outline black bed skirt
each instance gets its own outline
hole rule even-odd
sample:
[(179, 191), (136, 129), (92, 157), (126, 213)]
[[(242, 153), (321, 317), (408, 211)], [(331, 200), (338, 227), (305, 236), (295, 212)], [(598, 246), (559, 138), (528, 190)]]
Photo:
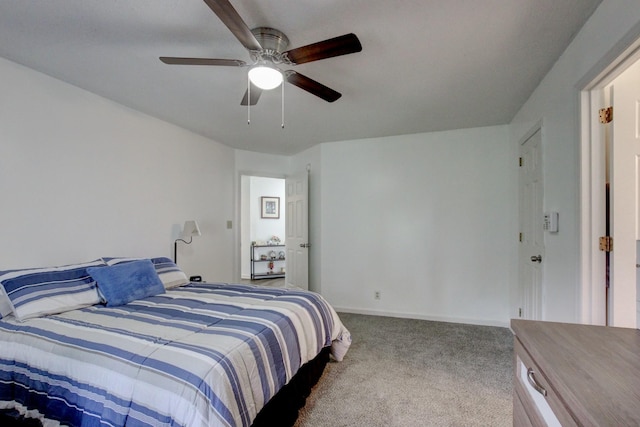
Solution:
[(290, 427), (294, 425), (298, 417), (299, 410), (305, 405), (306, 399), (309, 395), (313, 386), (317, 384), (329, 360), (330, 348), (326, 346), (315, 358), (301, 367), (288, 384), (283, 387), (262, 409), (258, 414), (251, 427)]
[[(298, 417), (299, 410), (303, 407), (313, 387), (319, 380), (329, 360), (330, 349), (326, 346), (315, 358), (302, 366), (287, 385), (286, 385), (261, 409), (251, 427), (290, 427), (294, 425)], [(39, 420), (21, 417), (17, 410), (0, 410), (0, 427), (43, 427)]]
[(0, 426), (5, 427), (42, 427), (41, 422), (37, 419), (31, 419), (21, 416), (17, 410), (0, 410)]

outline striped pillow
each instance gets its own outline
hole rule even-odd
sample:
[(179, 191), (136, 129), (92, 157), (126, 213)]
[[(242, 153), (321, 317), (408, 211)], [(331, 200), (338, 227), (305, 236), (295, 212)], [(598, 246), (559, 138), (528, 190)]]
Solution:
[(108, 266), (113, 266), (118, 264), (141, 260), (145, 259), (146, 258), (134, 257), (102, 257), (103, 262)]
[(169, 289), (190, 283), (185, 274), (171, 259), (165, 257), (151, 258), (157, 273), (164, 285), (165, 289)]
[(4, 318), (12, 314), (12, 308), (8, 298), (6, 295), (2, 286), (0, 286), (0, 319)]
[(90, 262), (63, 266), (4, 271), (0, 272), (0, 283), (9, 300), (14, 315), (20, 322), (30, 318), (63, 312), (96, 304), (100, 302), (95, 281), (87, 272), (87, 267), (104, 265), (104, 261), (100, 259)]

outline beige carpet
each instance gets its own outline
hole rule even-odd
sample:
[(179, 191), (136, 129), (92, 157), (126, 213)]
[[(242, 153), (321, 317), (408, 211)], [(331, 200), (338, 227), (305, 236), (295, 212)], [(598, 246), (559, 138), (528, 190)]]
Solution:
[(295, 427), (336, 427), (359, 426), (375, 427), (434, 426), (495, 427), (512, 425), (512, 335), (510, 329), (340, 313), (340, 317), (352, 334), (353, 343), (343, 362), (330, 362), (301, 412)]

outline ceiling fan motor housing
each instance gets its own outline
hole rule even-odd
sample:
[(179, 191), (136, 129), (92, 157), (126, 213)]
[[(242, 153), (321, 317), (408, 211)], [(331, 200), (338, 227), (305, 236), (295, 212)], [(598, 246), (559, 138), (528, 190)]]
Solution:
[(285, 34), (276, 29), (268, 27), (258, 27), (251, 30), (252, 33), (263, 49), (261, 54), (273, 57), (280, 57), (280, 54), (286, 50), (289, 44), (289, 40)]

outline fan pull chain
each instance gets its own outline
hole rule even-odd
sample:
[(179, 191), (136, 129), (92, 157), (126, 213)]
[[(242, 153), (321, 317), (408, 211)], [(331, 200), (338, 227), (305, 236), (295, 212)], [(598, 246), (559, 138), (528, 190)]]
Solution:
[(249, 76), (247, 73), (247, 95), (248, 93), (247, 99), (248, 115), (247, 124), (250, 125), (250, 114), (251, 96), (251, 92), (250, 88), (251, 86)]
[(282, 88), (281, 97), (281, 102), (282, 108), (281, 112), (282, 118), (281, 128), (284, 129), (285, 126), (284, 121), (284, 105), (285, 101), (284, 90), (284, 80), (281, 84)]

